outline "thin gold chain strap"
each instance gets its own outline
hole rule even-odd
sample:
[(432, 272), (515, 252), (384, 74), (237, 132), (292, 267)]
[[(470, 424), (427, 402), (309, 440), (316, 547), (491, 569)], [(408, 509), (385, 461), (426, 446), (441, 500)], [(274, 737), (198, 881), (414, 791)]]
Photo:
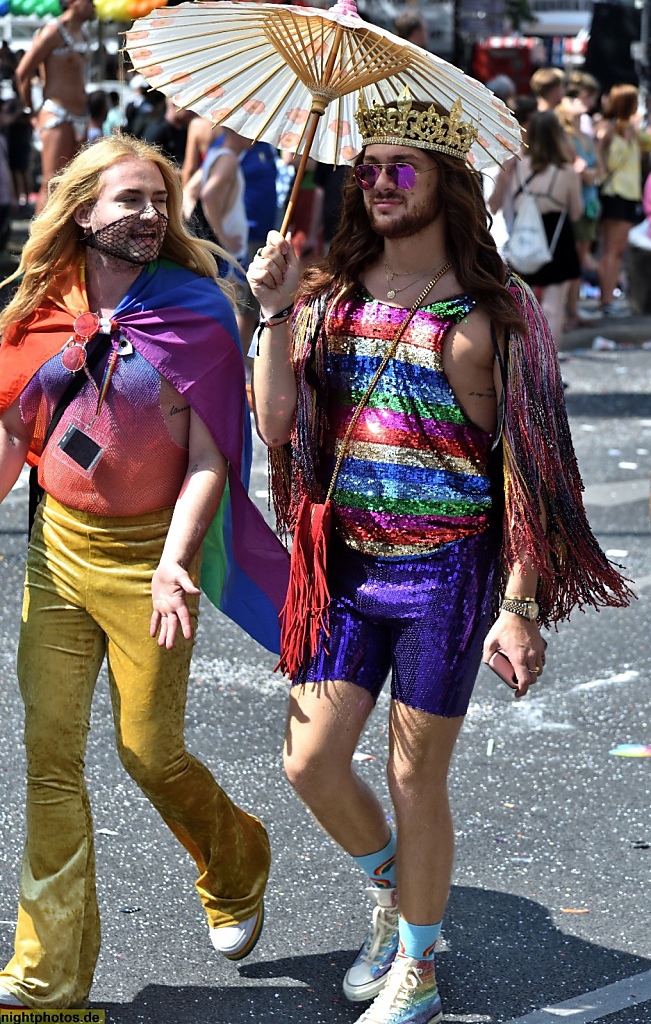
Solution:
[(342, 441), (340, 449), (326, 497), (326, 502), (331, 499), (339, 472), (344, 459), (349, 440), (361, 414), (380, 377), (389, 361), (395, 353), (398, 345), (409, 323), (425, 298), (438, 282), (451, 267), (451, 263), (447, 262), (429, 282), (409, 310), (394, 339), (389, 347), (352, 416)]

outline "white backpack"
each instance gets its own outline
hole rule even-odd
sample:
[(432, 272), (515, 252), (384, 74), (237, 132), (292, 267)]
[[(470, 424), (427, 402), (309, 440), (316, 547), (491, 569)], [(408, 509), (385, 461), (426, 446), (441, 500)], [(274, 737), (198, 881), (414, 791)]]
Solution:
[(510, 236), (504, 248), (504, 256), (514, 270), (525, 275), (534, 274), (552, 260), (555, 249), (566, 214), (566, 209), (561, 212), (552, 240), (548, 242), (543, 220), (534, 196), (527, 188), (527, 182), (521, 182), (522, 198), (512, 226)]

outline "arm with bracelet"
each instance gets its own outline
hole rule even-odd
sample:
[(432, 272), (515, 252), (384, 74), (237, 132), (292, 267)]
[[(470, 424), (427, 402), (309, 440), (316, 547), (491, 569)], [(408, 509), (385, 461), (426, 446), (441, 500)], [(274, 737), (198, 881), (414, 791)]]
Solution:
[(256, 425), (260, 438), (271, 448), (278, 447), (289, 441), (296, 404), (296, 386), (291, 356), (291, 316), (299, 282), (299, 267), (291, 242), (273, 230), (268, 237), (266, 245), (259, 249), (247, 272), (247, 276), (252, 292), (260, 306), (260, 321), (253, 340), (254, 362), (252, 384)]
[[(502, 598), (498, 617), (484, 641), (483, 660), (513, 689), (515, 698), (522, 697), (542, 673), (544, 667), (546, 642), (541, 635), (538, 620), (539, 609), (536, 599), (539, 577), (539, 573), (526, 551), (522, 550), (508, 572)], [(494, 371), (494, 384), (500, 407), (506, 382), (505, 355), (505, 344), (494, 336), (496, 355)], [(546, 508), (540, 504), (540, 515), (543, 528), (547, 530)]]

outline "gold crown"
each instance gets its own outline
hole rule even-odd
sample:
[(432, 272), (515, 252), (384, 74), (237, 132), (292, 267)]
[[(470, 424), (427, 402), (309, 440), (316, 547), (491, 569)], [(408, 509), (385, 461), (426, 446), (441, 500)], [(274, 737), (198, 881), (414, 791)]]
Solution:
[(363, 141), (363, 145), (387, 144), (408, 145), (418, 148), (437, 151), (464, 159), (478, 136), (478, 128), (461, 120), (462, 111), (461, 100), (456, 100), (451, 106), (449, 115), (439, 114), (434, 104), (423, 111), (412, 109), (412, 97), (406, 86), (394, 105), (386, 106), (376, 103), (370, 109), (360, 91), (358, 109), (355, 116)]

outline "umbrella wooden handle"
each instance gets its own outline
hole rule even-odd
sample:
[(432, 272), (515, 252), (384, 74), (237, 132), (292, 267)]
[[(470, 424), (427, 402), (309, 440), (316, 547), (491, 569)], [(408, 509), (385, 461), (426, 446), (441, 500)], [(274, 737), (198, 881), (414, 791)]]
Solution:
[(310, 122), (306, 132), (304, 148), (298, 168), (297, 168), (293, 185), (280, 229), (280, 234), (285, 235), (292, 219), (302, 181), (310, 154), (311, 147), (316, 133), (319, 119), (322, 115), (319, 111), (313, 110), (310, 115)]
[[(322, 96), (313, 96), (313, 103), (310, 118), (306, 132), (302, 157), (296, 172), (295, 179), (280, 230), (281, 235), (285, 235), (291, 221), (317, 128), (319, 119), (323, 114), (329, 101)], [(323, 76), (323, 85), (327, 87), (330, 83), (343, 36), (343, 26), (337, 26), (331, 49)], [(344, 13), (350, 13), (347, 9)]]

